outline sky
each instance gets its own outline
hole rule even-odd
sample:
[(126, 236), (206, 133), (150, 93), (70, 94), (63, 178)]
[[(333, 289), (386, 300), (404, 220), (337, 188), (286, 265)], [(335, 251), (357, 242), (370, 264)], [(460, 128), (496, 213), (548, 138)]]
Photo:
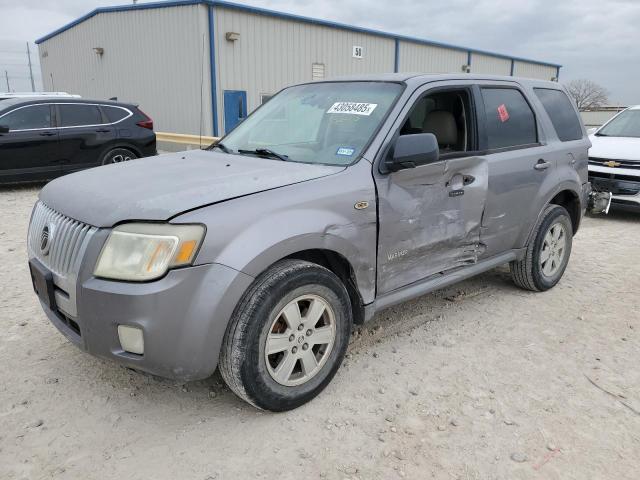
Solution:
[[(597, 82), (608, 91), (611, 104), (640, 104), (640, 0), (410, 0), (379, 1), (369, 0), (235, 0), (240, 3), (448, 43), (561, 64), (560, 82), (583, 78)], [(36, 88), (40, 87), (40, 69), (34, 40), (60, 27), (97, 7), (129, 3), (117, 0), (0, 0), (0, 91), (6, 89), (5, 69), (8, 73), (11, 90), (19, 91), (31, 90), (26, 52), (27, 42), (31, 42)]]

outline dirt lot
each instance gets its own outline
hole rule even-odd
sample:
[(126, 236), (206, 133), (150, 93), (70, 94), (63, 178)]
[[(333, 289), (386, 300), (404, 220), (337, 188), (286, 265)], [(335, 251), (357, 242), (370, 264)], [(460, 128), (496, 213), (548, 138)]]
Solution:
[(31, 290), (26, 265), (25, 233), (38, 188), (0, 189), (0, 479), (242, 479), (246, 478), (475, 479), (638, 479), (640, 471), (640, 215), (621, 214), (586, 219), (575, 241), (572, 259), (561, 283), (551, 291), (539, 295), (514, 288), (505, 267), (385, 312), (355, 334), (345, 363), (330, 386), (313, 402), (293, 412), (278, 414), (261, 413), (235, 398), (216, 375), (208, 380), (184, 385), (143, 375), (90, 357), (69, 344), (45, 318)]

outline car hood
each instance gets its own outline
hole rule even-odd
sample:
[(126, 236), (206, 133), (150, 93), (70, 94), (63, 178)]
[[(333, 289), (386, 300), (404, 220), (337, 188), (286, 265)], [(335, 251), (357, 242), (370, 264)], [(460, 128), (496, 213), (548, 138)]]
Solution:
[(591, 135), (590, 139), (593, 145), (589, 151), (589, 157), (623, 160), (640, 161), (640, 138), (618, 137), (610, 137)]
[(146, 158), (123, 163), (98, 167), (61, 177), (45, 186), (40, 194), (40, 199), (51, 208), (71, 218), (98, 227), (109, 227), (126, 220), (144, 220), (157, 221), (166, 220), (185, 211), (227, 200), (318, 178), (342, 171), (344, 167), (314, 165), (219, 153), (211, 151), (195, 150)]

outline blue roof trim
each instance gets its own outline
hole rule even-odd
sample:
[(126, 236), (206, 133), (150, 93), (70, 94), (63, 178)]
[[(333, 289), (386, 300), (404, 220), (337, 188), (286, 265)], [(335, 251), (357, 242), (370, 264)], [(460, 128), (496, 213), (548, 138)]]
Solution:
[(495, 57), (559, 68), (563, 65), (547, 62), (471, 48), (402, 35), (325, 20), (281, 12), (219, 0), (169, 0), (167, 1), (135, 4), (98, 8), (70, 23), (36, 40), (35, 44), (39, 44), (51, 38), (100, 13), (116, 12), (157, 8), (162, 8), (202, 4), (233, 9), (266, 16), (281, 18), (330, 27), (410, 42), (462, 51), (488, 55)]
[(213, 6), (207, 6), (208, 22), (209, 44), (210, 77), (211, 95), (212, 117), (212, 124), (213, 136), (217, 137), (219, 132), (218, 125), (217, 96), (217, 80), (216, 71), (215, 48), (215, 31)]

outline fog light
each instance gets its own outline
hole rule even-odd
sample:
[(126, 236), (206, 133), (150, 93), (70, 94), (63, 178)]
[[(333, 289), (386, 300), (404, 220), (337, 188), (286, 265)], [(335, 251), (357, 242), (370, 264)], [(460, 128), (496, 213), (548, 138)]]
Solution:
[(120, 343), (123, 350), (127, 352), (141, 355), (144, 354), (144, 344), (143, 333), (140, 328), (123, 325), (118, 325), (118, 334)]

